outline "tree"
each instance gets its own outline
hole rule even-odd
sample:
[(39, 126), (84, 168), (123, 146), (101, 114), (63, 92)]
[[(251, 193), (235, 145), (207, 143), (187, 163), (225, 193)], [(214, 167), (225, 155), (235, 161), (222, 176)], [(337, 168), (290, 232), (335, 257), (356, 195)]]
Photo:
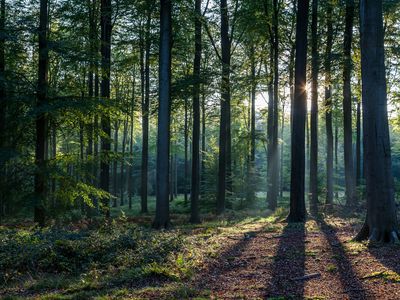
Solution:
[(363, 134), (367, 205), (367, 213), (364, 225), (355, 240), (368, 239), (375, 242), (399, 242), (398, 222), (394, 197), (394, 193), (388, 120), (385, 63), (383, 17), (382, 0), (362, 0), (360, 7), (362, 87), (363, 119)]
[(171, 25), (171, 0), (161, 0), (160, 21), (160, 43), (159, 66), (159, 98), (158, 121), (157, 152), (157, 181), (156, 204), (156, 215), (153, 224), (153, 228), (167, 228), (170, 222), (169, 215), (169, 163), (170, 141), (170, 120), (171, 98), (171, 48), (172, 44), (171, 39), (172, 30)]
[(310, 204), (310, 209), (312, 214), (316, 215), (318, 211), (318, 81), (319, 65), (318, 42), (318, 0), (312, 0), (312, 22), (311, 26), (312, 34), (311, 40), (312, 46), (312, 71), (311, 78), (312, 76), (311, 99), (311, 138), (310, 161), (310, 197), (311, 195)]
[[(111, 44), (112, 22), (111, 17), (112, 11), (111, 0), (101, 0), (101, 79), (101, 96), (104, 102), (108, 102), (110, 99), (110, 85), (111, 63)], [(107, 192), (110, 192), (110, 175), (109, 154), (111, 149), (111, 145), (110, 141), (111, 137), (111, 124), (109, 112), (103, 112), (101, 119), (101, 128), (103, 132), (101, 139), (101, 154), (100, 177), (100, 188)], [(103, 201), (103, 207), (106, 217), (110, 217), (109, 199), (105, 198)]]
[(201, 66), (202, 42), (201, 6), (201, 0), (195, 0), (195, 51), (193, 75), (194, 76), (193, 95), (193, 125), (192, 136), (192, 168), (191, 191), (191, 214), (190, 223), (200, 223), (199, 210), (200, 176), (200, 88)]
[[(0, 153), (6, 145), (6, 133), (5, 135), (6, 127), (6, 112), (7, 102), (6, 98), (5, 69), (5, 23), (6, 19), (5, 12), (5, 0), (1, 0), (0, 6), (0, 70)], [(3, 191), (0, 191), (0, 225), (1, 223), (1, 219), (3, 215), (3, 206), (5, 201)], [(6, 175), (4, 171), (5, 169), (5, 159), (0, 156), (0, 174), (1, 178), (5, 177)], [(4, 179), (0, 179), (0, 183), (2, 183)]]
[(307, 98), (306, 85), (307, 48), (307, 36), (308, 18), (309, 0), (299, 0), (298, 3), (296, 31), (296, 50), (295, 73), (295, 90), (293, 108), (292, 142), (291, 149), (291, 176), (290, 199), (290, 210), (288, 218), (288, 222), (305, 222), (306, 214), (304, 194), (305, 172), (305, 136), (306, 102)]
[[(6, 90), (5, 79), (5, 17), (5, 0), (1, 0), (0, 15), (0, 35), (1, 33), (0, 40), (0, 150), (5, 146), (5, 135), (6, 113), (6, 107), (7, 103), (6, 98), (6, 93), (5, 88)], [(0, 163), (0, 167), (3, 169), (2, 163)]]
[(351, 50), (353, 34), (354, 12), (354, 0), (346, 0), (346, 19), (345, 24), (344, 47), (344, 51), (343, 88), (343, 109), (344, 143), (344, 153), (345, 173), (346, 195), (346, 204), (350, 206), (354, 205), (356, 200), (355, 187), (354, 161), (353, 156), (352, 133), (352, 102), (351, 79), (352, 63)]
[(217, 214), (223, 213), (225, 209), (225, 198), (227, 185), (227, 181), (229, 181), (230, 174), (231, 154), (230, 140), (231, 136), (231, 117), (230, 106), (231, 96), (230, 85), (231, 42), (229, 36), (229, 25), (228, 6), (226, 0), (220, 0), (221, 22), (221, 53), (222, 71), (221, 94), (221, 110), (220, 125), (219, 148), (218, 188), (217, 197)]
[(35, 202), (34, 213), (34, 221), (38, 223), (40, 227), (45, 225), (45, 208), (44, 204), (46, 196), (46, 178), (45, 174), (46, 160), (46, 155), (47, 133), (48, 121), (46, 113), (44, 109), (47, 104), (48, 78), (48, 71), (49, 61), (47, 33), (48, 29), (48, 0), (40, 0), (40, 21), (38, 33), (39, 33), (39, 53), (38, 76), (37, 101), (37, 107), (38, 113), (36, 119), (36, 146), (35, 157), (36, 169), (34, 181)]
[(149, 118), (150, 110), (149, 112), (150, 100), (150, 50), (151, 46), (150, 33), (152, 8), (153, 4), (151, 4), (151, 7), (147, 7), (147, 17), (145, 29), (145, 36), (143, 41), (143, 35), (141, 38), (141, 73), (142, 95), (142, 154), (141, 177), (141, 213), (148, 213), (147, 199), (148, 189), (148, 173), (149, 151)]
[[(279, 26), (278, 28), (279, 7), (278, 0), (273, 0), (272, 28), (269, 27), (270, 43), (271, 50), (270, 53), (271, 57), (270, 59), (271, 77), (269, 85), (268, 123), (269, 129), (269, 137), (268, 135), (269, 142), (268, 157), (269, 155), (268, 164), (268, 181), (269, 179), (267, 199), (268, 197), (268, 205), (271, 210), (275, 210), (277, 206), (277, 200), (279, 188), (279, 176), (275, 175), (279, 173), (279, 164), (278, 139), (279, 113), (278, 109), (279, 87)], [(265, 4), (267, 11), (268, 5)]]
[(325, 100), (324, 104), (325, 114), (326, 140), (327, 149), (326, 150), (327, 154), (326, 159), (327, 181), (326, 204), (327, 206), (331, 206), (333, 203), (333, 167), (334, 163), (333, 150), (333, 136), (332, 113), (332, 79), (331, 68), (332, 57), (333, 35), (333, 25), (332, 16), (333, 6), (331, 1), (327, 1), (327, 14), (326, 18), (327, 26), (327, 35), (325, 57), (324, 61), (325, 81)]

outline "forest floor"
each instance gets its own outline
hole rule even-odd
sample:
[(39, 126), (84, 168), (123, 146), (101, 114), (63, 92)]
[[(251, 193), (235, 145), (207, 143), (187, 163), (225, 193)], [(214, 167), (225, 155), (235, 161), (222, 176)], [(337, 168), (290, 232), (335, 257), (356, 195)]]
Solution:
[[(56, 252), (56, 258), (45, 266), (31, 262), (32, 267), (15, 266), (21, 270), (12, 276), (3, 260), (10, 261), (10, 266), (27, 257), (41, 261), (47, 259), (36, 253), (33, 258), (16, 252), (25, 250), (13, 248), (16, 258), (5, 257), (10, 248), (0, 248), (0, 262), (5, 270), (0, 274), (5, 282), (0, 285), (0, 298), (5, 299), (400, 299), (400, 245), (377, 245), (353, 242), (353, 238), (361, 224), (360, 218), (326, 215), (318, 219), (310, 219), (304, 224), (287, 224), (284, 220), (285, 211), (281, 211), (271, 216), (257, 216), (257, 212), (248, 212), (238, 215), (233, 213), (220, 220), (208, 215), (200, 226), (183, 225), (187, 216), (173, 215), (174, 227), (170, 230), (157, 233), (142, 226), (150, 222), (150, 217), (116, 219), (103, 237), (98, 228), (88, 230), (79, 225), (67, 229), (69, 236), (59, 236), (45, 247), (44, 257)], [(27, 229), (12, 229), (3, 227), (0, 231), (1, 242), (15, 242), (7, 234), (24, 231), (24, 242), (29, 234)], [(42, 248), (29, 248), (28, 251), (40, 252)], [(43, 232), (39, 239), (51, 240)], [(139, 245), (150, 236), (151, 242)], [(106, 237), (112, 241), (104, 246)], [(96, 252), (98, 247), (103, 247), (103, 252)], [(84, 238), (80, 238), (81, 231), (85, 231)], [(71, 231), (79, 235), (71, 238)], [(91, 256), (91, 263), (83, 264)], [(35, 234), (35, 244), (40, 244)], [(133, 258), (138, 252), (141, 258)], [(73, 248), (79, 242), (81, 247)], [(96, 240), (101, 243), (92, 245)], [(57, 266), (50, 270), (57, 261)]]

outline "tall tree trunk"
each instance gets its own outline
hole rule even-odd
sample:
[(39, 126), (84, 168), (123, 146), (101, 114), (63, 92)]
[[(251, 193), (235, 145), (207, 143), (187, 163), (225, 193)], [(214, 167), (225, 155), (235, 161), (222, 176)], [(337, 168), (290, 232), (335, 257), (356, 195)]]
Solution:
[(344, 40), (344, 61), (343, 78), (344, 82), (343, 93), (343, 99), (344, 143), (344, 152), (345, 174), (346, 196), (346, 205), (351, 206), (355, 205), (356, 199), (355, 186), (354, 181), (355, 177), (354, 170), (353, 149), (352, 140), (352, 103), (351, 80), (352, 63), (351, 50), (353, 33), (354, 13), (354, 0), (346, 0), (346, 20)]
[[(98, 188), (100, 187), (99, 172), (99, 118), (98, 120), (99, 115), (97, 113), (94, 115), (93, 132), (93, 182), (94, 186)], [(99, 95), (99, 82), (98, 69), (96, 66), (95, 77), (95, 99), (98, 99)], [(94, 207), (97, 213), (99, 210), (99, 199), (96, 197), (94, 197)]]
[(231, 158), (230, 151), (231, 153), (230, 132), (230, 102), (231, 98), (230, 89), (230, 71), (231, 45), (229, 35), (229, 24), (227, 0), (220, 0), (221, 20), (221, 44), (222, 72), (221, 95), (221, 110), (220, 125), (219, 148), (219, 160), (218, 181), (217, 204), (217, 214), (222, 214), (225, 209), (225, 199), (226, 195), (227, 183), (230, 179), (231, 173)]
[[(51, 147), (52, 153), (51, 157), (54, 161), (56, 159), (57, 155), (57, 132), (55, 124), (52, 124), (51, 140), (52, 144)], [(52, 204), (52, 208), (55, 209), (56, 207), (56, 199), (55, 195), (56, 189), (56, 179), (52, 177), (51, 184)]]
[(202, 119), (201, 117), (202, 125), (201, 136), (202, 140), (201, 147), (201, 179), (200, 177), (201, 186), (204, 188), (202, 183), (204, 179), (205, 175), (206, 167), (205, 169), (206, 153), (206, 102), (206, 98), (204, 88), (204, 83), (203, 86), (201, 100), (201, 107)]
[(337, 117), (335, 117), (335, 129), (334, 146), (335, 166), (335, 185), (336, 183), (335, 192), (335, 196), (336, 200), (339, 200), (339, 190), (338, 186), (339, 176), (339, 165), (338, 156), (339, 136), (339, 127)]
[(186, 97), (184, 107), (185, 107), (184, 126), (184, 176), (184, 203), (187, 204), (188, 198), (188, 183), (189, 183), (188, 179), (189, 173), (188, 152), (188, 101)]
[(255, 109), (256, 91), (256, 73), (255, 52), (255, 48), (254, 43), (255, 42), (251, 41), (250, 50), (250, 79), (251, 83), (250, 96), (250, 100), (248, 112), (248, 119), (249, 121), (248, 128), (250, 136), (250, 155), (247, 156), (247, 184), (246, 198), (249, 203), (253, 202), (255, 198), (255, 180), (254, 176), (255, 168), (256, 139), (256, 113)]
[(282, 101), (282, 107), (281, 126), (281, 139), (282, 141), (280, 149), (280, 183), (279, 196), (282, 201), (283, 198), (283, 169), (284, 163), (283, 159), (284, 153), (284, 138), (285, 118), (285, 103), (286, 102)]
[[(94, 165), (93, 174), (95, 182), (95, 186), (99, 187), (100, 186), (99, 175), (99, 115), (96, 113), (94, 117), (94, 136), (93, 140), (94, 154)], [(96, 65), (95, 70), (95, 86), (94, 95), (95, 99), (98, 99), (99, 97), (100, 83), (98, 71), (98, 67)], [(95, 206), (97, 210), (99, 208), (98, 201), (99, 200), (95, 199)]]
[[(200, 91), (201, 69), (202, 39), (201, 0), (195, 0), (195, 53), (193, 69), (194, 82), (193, 89), (193, 113), (192, 136), (192, 166), (191, 189), (191, 212), (190, 223), (200, 223), (199, 208), (200, 180), (200, 106)], [(203, 148), (205, 143), (204, 138), (205, 133), (203, 130), (202, 139), (203, 139), (202, 146)], [(203, 119), (204, 119), (204, 104), (203, 106)], [(203, 126), (205, 126), (205, 119), (203, 121)]]
[(311, 105), (311, 138), (310, 161), (310, 210), (313, 215), (317, 215), (318, 211), (318, 79), (319, 65), (318, 42), (318, 0), (312, 0), (312, 23), (311, 27), (312, 33), (312, 76)]
[[(88, 86), (88, 96), (91, 102), (93, 101), (94, 91), (94, 72), (95, 68), (96, 46), (97, 39), (96, 35), (96, 31), (95, 8), (95, 2), (91, 0), (87, 2), (89, 14), (88, 13), (89, 21), (89, 47), (90, 51), (89, 56)], [(87, 134), (88, 140), (87, 155), (88, 165), (87, 170), (90, 184), (94, 185), (95, 182), (94, 177), (94, 162), (93, 158), (94, 146), (94, 118), (93, 113), (90, 113), (90, 120), (87, 126)], [(93, 197), (91, 201), (94, 201)]]
[(122, 206), (126, 203), (124, 203), (125, 183), (125, 161), (126, 147), (128, 132), (128, 117), (127, 117), (124, 122), (123, 129), (122, 152), (122, 158), (120, 168), (120, 187), (119, 185), (120, 191), (120, 206)]
[(331, 68), (332, 56), (333, 34), (333, 28), (332, 15), (333, 7), (331, 2), (327, 0), (327, 36), (325, 58), (324, 64), (325, 72), (325, 120), (327, 144), (326, 168), (327, 172), (327, 183), (326, 204), (329, 208), (333, 203), (333, 192), (334, 188), (333, 173), (333, 137), (332, 114), (332, 82)]
[(114, 137), (113, 141), (114, 147), (113, 152), (114, 150), (113, 169), (112, 175), (113, 183), (113, 195), (114, 193), (113, 207), (117, 207), (117, 198), (119, 189), (118, 188), (118, 159), (116, 159), (116, 155), (118, 154), (119, 132), (120, 121), (117, 119), (114, 123)]
[(170, 126), (171, 92), (171, 38), (172, 34), (171, 9), (171, 0), (161, 0), (160, 23), (160, 43), (159, 66), (159, 100), (158, 123), (157, 150), (157, 182), (156, 207), (156, 215), (153, 223), (153, 227), (158, 228), (167, 228), (170, 224), (168, 195), (169, 179), (168, 168), (169, 170)]
[[(6, 19), (5, 12), (5, 0), (1, 0), (0, 15), (0, 150), (6, 146), (6, 120), (7, 102), (6, 97), (5, 58), (5, 23)], [(6, 166), (4, 158), (0, 158), (0, 182), (3, 182), (3, 178), (7, 177), (5, 172)], [(5, 201), (4, 193), (0, 190), (0, 224), (2, 224), (3, 210), (4, 205)]]
[(38, 113), (36, 120), (36, 145), (35, 158), (36, 170), (34, 180), (35, 203), (34, 206), (34, 221), (40, 225), (41, 227), (45, 225), (45, 212), (46, 190), (46, 177), (45, 173), (46, 163), (46, 156), (47, 134), (48, 121), (47, 114), (41, 110), (47, 105), (48, 75), (49, 60), (48, 47), (48, 42), (47, 38), (48, 32), (48, 0), (40, 0), (40, 21), (38, 33), (39, 33), (39, 53), (38, 76), (37, 99), (37, 109), (42, 112)]
[(279, 110), (278, 105), (279, 99), (279, 40), (278, 21), (279, 13), (278, 0), (273, 0), (273, 21), (272, 27), (271, 42), (273, 57), (273, 62), (271, 66), (273, 69), (273, 105), (272, 130), (271, 153), (270, 169), (271, 173), (269, 178), (271, 181), (269, 188), (268, 195), (269, 209), (275, 210), (277, 206), (277, 200), (279, 188), (279, 176), (276, 175), (279, 174), (279, 161), (278, 142)]
[[(101, 0), (101, 65), (102, 69), (101, 78), (101, 96), (105, 101), (109, 101), (110, 97), (110, 86), (111, 52), (111, 33), (112, 29), (111, 18), (112, 11), (111, 0)], [(107, 192), (110, 192), (110, 155), (111, 145), (110, 141), (111, 137), (111, 122), (109, 113), (106, 112), (101, 115), (101, 128), (103, 132), (101, 136), (101, 154), (100, 177), (100, 188)], [(106, 218), (110, 217), (109, 198), (105, 198), (103, 201), (103, 208)]]
[(149, 151), (148, 147), (149, 139), (149, 122), (150, 88), (150, 49), (151, 45), (150, 36), (151, 14), (151, 9), (149, 8), (145, 30), (145, 47), (144, 60), (144, 65), (142, 61), (142, 90), (143, 94), (142, 111), (142, 155), (141, 178), (141, 213), (148, 213), (147, 201), (148, 187), (148, 169)]
[[(174, 143), (172, 143), (170, 153), (169, 172), (169, 200), (171, 203), (174, 199), (174, 178), (175, 180), (174, 171), (174, 157), (173, 152), (175, 151), (175, 147)], [(171, 133), (174, 134), (174, 132)]]
[[(273, 44), (274, 43), (270, 42), (270, 55), (269, 66), (270, 68), (269, 72), (268, 87), (267, 86), (268, 94), (268, 103), (267, 126), (267, 138), (268, 142), (267, 147), (267, 198), (268, 208), (272, 210), (276, 210), (276, 203), (272, 202), (273, 198), (271, 197), (272, 185), (272, 179), (273, 175), (272, 171), (273, 159), (273, 128), (274, 120), (273, 122), (274, 112), (274, 102), (273, 95), (274, 97), (273, 88)], [(267, 72), (267, 66), (266, 69)]]
[(356, 186), (360, 188), (361, 182), (361, 103), (357, 99), (356, 125)]
[(389, 129), (388, 123), (386, 81), (384, 58), (385, 53), (384, 49), (383, 18), (382, 0), (362, 0), (360, 7), (361, 41), (362, 90), (363, 108), (363, 126), (364, 148), (367, 200), (367, 214), (365, 224), (356, 238), (358, 240), (368, 239), (372, 241), (383, 242), (399, 242), (399, 234), (397, 216), (394, 196)]
[(288, 218), (288, 222), (301, 222), (305, 221), (306, 215), (305, 201), (304, 197), (305, 169), (305, 122), (307, 110), (306, 104), (307, 100), (306, 85), (307, 46), (307, 36), (308, 18), (309, 0), (299, 0), (298, 3), (296, 32), (296, 51), (295, 74), (295, 96), (293, 110), (292, 144), (291, 175), (290, 212)]
[(134, 192), (133, 172), (134, 168), (134, 155), (133, 151), (134, 135), (134, 118), (135, 98), (136, 76), (135, 65), (134, 68), (133, 73), (132, 100), (131, 104), (130, 121), (130, 140), (129, 151), (130, 163), (128, 169), (128, 201), (129, 209), (132, 209), (132, 200)]

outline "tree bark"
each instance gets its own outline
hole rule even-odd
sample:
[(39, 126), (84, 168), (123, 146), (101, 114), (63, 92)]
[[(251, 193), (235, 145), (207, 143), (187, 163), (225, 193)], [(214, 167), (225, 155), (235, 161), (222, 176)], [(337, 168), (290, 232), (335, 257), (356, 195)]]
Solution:
[(257, 84), (256, 79), (256, 71), (255, 52), (255, 48), (253, 40), (250, 48), (250, 78), (251, 82), (250, 101), (249, 121), (250, 123), (250, 155), (248, 164), (248, 168), (247, 201), (251, 204), (255, 199), (255, 176), (254, 178), (255, 170), (255, 165), (256, 143), (256, 110), (255, 106), (256, 98), (256, 88)]
[(126, 148), (128, 132), (128, 117), (127, 117), (124, 122), (123, 129), (122, 152), (122, 158), (120, 168), (120, 187), (119, 185), (120, 191), (120, 206), (123, 206), (125, 203), (124, 199), (125, 187), (125, 160)]
[[(191, 190), (191, 212), (190, 223), (200, 223), (199, 208), (200, 180), (200, 106), (200, 91), (201, 69), (202, 41), (201, 4), (201, 0), (195, 0), (195, 51), (193, 75), (194, 76), (193, 95), (193, 106), (192, 151), (192, 167)], [(204, 140), (204, 131), (203, 134), (203, 144)], [(204, 112), (204, 105), (203, 110)]]
[(188, 200), (188, 185), (189, 179), (188, 181), (189, 174), (188, 153), (188, 101), (186, 97), (184, 106), (185, 110), (184, 123), (184, 203), (187, 204)]
[(384, 49), (383, 18), (382, 0), (362, 0), (360, 7), (361, 41), (362, 90), (363, 108), (363, 128), (364, 154), (366, 181), (367, 205), (367, 214), (364, 226), (356, 238), (358, 240), (368, 239), (377, 242), (399, 242), (398, 222), (394, 197), (394, 187), (392, 171), (390, 142), (387, 107), (387, 91), (384, 58), (385, 53)]
[[(6, 147), (6, 138), (7, 140), (6, 131), (6, 116), (7, 106), (6, 93), (5, 60), (5, 24), (6, 20), (5, 11), (5, 0), (1, 0), (0, 15), (0, 79), (0, 150)], [(5, 171), (6, 167), (5, 160), (4, 158), (0, 158), (0, 182), (3, 183), (3, 178), (8, 177)], [(0, 190), (0, 224), (2, 224), (2, 219), (3, 215), (5, 200), (5, 193)]]
[(128, 201), (129, 209), (132, 209), (132, 200), (134, 192), (133, 172), (134, 168), (134, 155), (133, 151), (134, 135), (134, 118), (135, 98), (136, 76), (136, 72), (135, 65), (133, 70), (132, 95), (131, 109), (130, 116), (130, 140), (129, 151), (130, 163), (128, 169)]
[(158, 123), (157, 150), (157, 175), (156, 214), (153, 224), (153, 228), (167, 228), (170, 224), (168, 195), (169, 181), (169, 173), (170, 129), (171, 90), (171, 49), (172, 43), (171, 0), (161, 0), (160, 21), (160, 43), (159, 66), (159, 100)]
[(114, 147), (113, 152), (114, 150), (113, 169), (112, 173), (113, 185), (113, 192), (114, 196), (113, 207), (117, 207), (117, 198), (119, 190), (118, 187), (118, 159), (116, 159), (118, 152), (119, 132), (120, 122), (121, 121), (117, 120), (114, 123), (114, 136), (113, 143)]
[(39, 53), (38, 76), (37, 99), (37, 109), (40, 111), (36, 117), (36, 141), (35, 160), (36, 170), (34, 180), (35, 203), (34, 206), (34, 222), (38, 223), (42, 228), (45, 224), (45, 211), (46, 189), (46, 177), (45, 173), (46, 163), (46, 152), (48, 124), (47, 114), (42, 111), (48, 101), (47, 97), (48, 83), (48, 69), (49, 65), (48, 42), (47, 38), (48, 32), (48, 0), (40, 0), (40, 21), (38, 33), (39, 33)]
[(306, 217), (305, 201), (304, 197), (305, 155), (305, 135), (306, 103), (307, 99), (306, 86), (307, 45), (308, 12), (309, 4), (309, 0), (299, 0), (298, 3), (296, 32), (296, 50), (295, 73), (295, 93), (293, 109), (293, 117), (292, 140), (291, 150), (292, 154), (291, 165), (291, 179), (290, 202), (290, 212), (288, 218), (288, 222), (304, 222)]
[(356, 186), (360, 188), (361, 182), (361, 103), (357, 99), (356, 125)]
[[(109, 101), (110, 97), (111, 51), (111, 34), (112, 30), (111, 17), (112, 11), (111, 0), (101, 0), (101, 65), (102, 69), (101, 78), (101, 96), (105, 101)], [(100, 177), (100, 188), (107, 192), (110, 192), (110, 158), (111, 142), (110, 144), (111, 136), (111, 122), (109, 114), (106, 112), (101, 115), (101, 127), (103, 134), (101, 137), (101, 154)], [(103, 208), (106, 218), (110, 217), (110, 210), (109, 205), (110, 199), (108, 198), (103, 199)]]
[(326, 167), (327, 173), (327, 177), (326, 204), (328, 208), (333, 205), (333, 192), (334, 188), (333, 173), (333, 137), (332, 114), (332, 82), (331, 68), (332, 56), (333, 34), (333, 28), (332, 15), (333, 7), (330, 1), (327, 1), (327, 36), (325, 58), (324, 66), (325, 70), (325, 119), (327, 146)]
[(145, 42), (144, 40), (145, 52), (141, 52), (142, 58), (142, 64), (141, 68), (142, 76), (142, 140), (142, 154), (141, 177), (141, 213), (147, 213), (148, 211), (147, 199), (148, 191), (148, 171), (149, 151), (148, 147), (149, 139), (149, 122), (150, 88), (150, 49), (151, 45), (150, 36), (151, 14), (151, 9), (149, 8), (145, 30)]
[(351, 80), (352, 63), (351, 50), (353, 33), (354, 13), (354, 0), (346, 0), (346, 16), (344, 40), (344, 55), (343, 84), (344, 82), (343, 91), (343, 109), (344, 143), (344, 154), (345, 174), (346, 196), (346, 205), (351, 206), (355, 205), (356, 201), (356, 197), (354, 179), (355, 179), (353, 154), (352, 135), (352, 103)]
[(278, 137), (279, 115), (278, 101), (279, 95), (279, 40), (278, 21), (279, 13), (278, 0), (273, 0), (273, 13), (272, 22), (271, 43), (271, 47), (273, 58), (271, 67), (273, 68), (273, 96), (272, 100), (273, 104), (272, 131), (270, 171), (270, 176), (269, 178), (271, 183), (269, 187), (268, 198), (269, 207), (271, 210), (275, 210), (277, 206), (277, 202), (279, 187), (279, 166)]
[(228, 8), (226, 0), (220, 0), (221, 20), (221, 44), (222, 72), (221, 95), (221, 108), (220, 125), (219, 148), (219, 158), (218, 181), (217, 204), (217, 214), (222, 214), (225, 210), (225, 202), (227, 183), (230, 179), (231, 174), (230, 169), (231, 160), (230, 155), (231, 150), (230, 135), (230, 102), (231, 98), (230, 89), (230, 71), (231, 49), (231, 45), (229, 35), (229, 29)]
[(312, 34), (312, 68), (311, 107), (311, 137), (310, 160), (310, 210), (313, 215), (317, 215), (318, 211), (318, 80), (319, 64), (318, 41), (318, 0), (312, 0), (312, 22), (311, 26)]

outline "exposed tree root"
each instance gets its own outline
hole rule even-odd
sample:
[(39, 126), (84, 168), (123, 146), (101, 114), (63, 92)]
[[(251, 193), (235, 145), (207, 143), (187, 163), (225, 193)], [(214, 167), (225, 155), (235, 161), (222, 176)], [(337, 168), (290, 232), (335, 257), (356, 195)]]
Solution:
[(400, 242), (400, 236), (398, 231), (396, 230), (385, 230), (379, 229), (375, 227), (370, 230), (370, 226), (366, 223), (364, 223), (364, 224), (360, 231), (354, 239), (354, 240), (359, 242), (362, 241), (369, 240), (370, 242), (377, 243), (389, 243), (393, 244), (398, 243)]

